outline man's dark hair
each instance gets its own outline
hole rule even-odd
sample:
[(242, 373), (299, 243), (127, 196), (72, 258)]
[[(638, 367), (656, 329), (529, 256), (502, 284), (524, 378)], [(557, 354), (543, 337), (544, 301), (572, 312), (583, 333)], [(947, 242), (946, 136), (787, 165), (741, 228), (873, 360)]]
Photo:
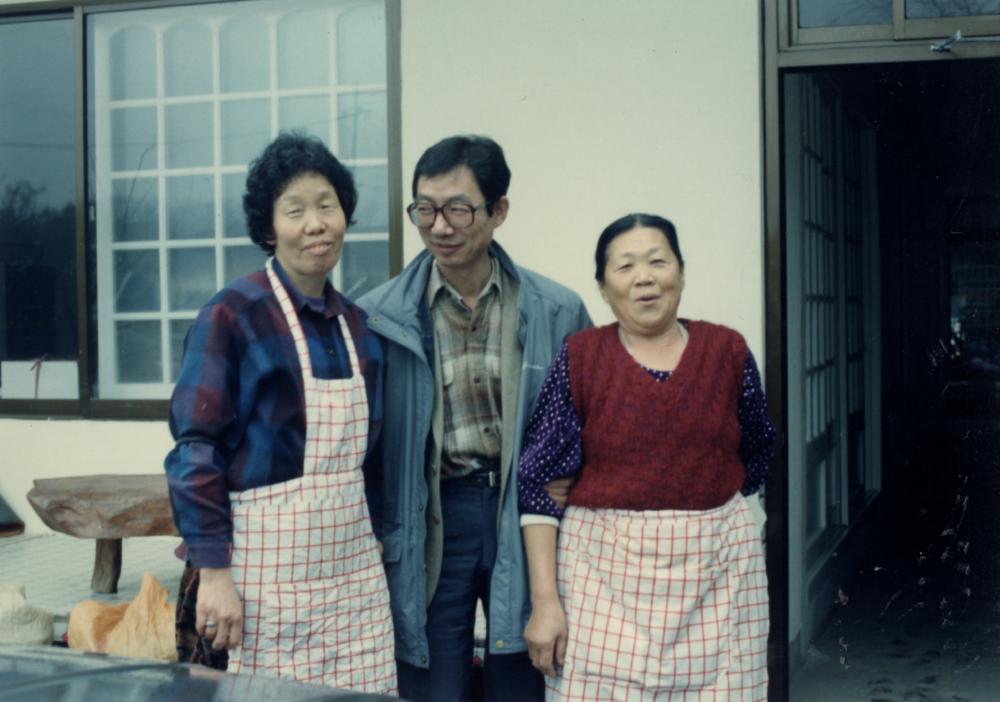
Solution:
[(599, 236), (595, 252), (595, 261), (596, 267), (595, 278), (602, 286), (605, 281), (604, 273), (608, 257), (608, 250), (612, 241), (619, 236), (638, 227), (645, 227), (658, 229), (663, 233), (682, 270), (684, 266), (684, 261), (680, 251), (676, 229), (670, 221), (660, 216), (642, 213), (631, 213), (616, 220), (607, 226)]
[(352, 218), (357, 202), (357, 192), (350, 172), (330, 151), (319, 138), (298, 132), (281, 132), (249, 166), (243, 203), (249, 237), (268, 254), (274, 254), (274, 245), (267, 242), (274, 239), (273, 222), (273, 212), (274, 204), (292, 179), (305, 174), (317, 174), (327, 179), (336, 192), (348, 224), (353, 223)]
[(418, 180), (422, 177), (433, 177), (445, 174), (464, 165), (472, 172), (488, 204), (486, 210), (488, 215), (493, 215), (493, 204), (507, 193), (511, 176), (502, 148), (494, 141), (488, 137), (476, 135), (458, 135), (443, 139), (427, 149), (420, 158), (415, 167), (412, 183), (412, 196), (416, 199)]

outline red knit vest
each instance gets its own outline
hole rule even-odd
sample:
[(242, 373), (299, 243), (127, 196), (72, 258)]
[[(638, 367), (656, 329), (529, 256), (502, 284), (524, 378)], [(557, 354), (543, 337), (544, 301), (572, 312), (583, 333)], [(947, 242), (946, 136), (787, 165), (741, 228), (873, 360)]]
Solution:
[(622, 346), (616, 324), (586, 330), (568, 338), (569, 372), (572, 398), (582, 424), (583, 463), (580, 477), (569, 496), (569, 504), (591, 508), (703, 510), (721, 506), (738, 492), (746, 475), (739, 453), (741, 434), (737, 413), (748, 346), (738, 333), (723, 326), (697, 321), (686, 322), (690, 338), (678, 365), (665, 382), (657, 382)]

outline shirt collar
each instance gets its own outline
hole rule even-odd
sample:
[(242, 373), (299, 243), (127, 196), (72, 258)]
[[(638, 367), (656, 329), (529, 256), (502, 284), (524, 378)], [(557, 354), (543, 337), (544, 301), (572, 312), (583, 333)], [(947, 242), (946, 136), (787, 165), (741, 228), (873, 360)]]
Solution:
[(289, 278), (276, 257), (273, 257), (273, 268), (286, 290), (294, 309), (298, 311), (307, 308), (329, 319), (345, 312), (342, 302), (329, 280), (325, 281), (323, 290), (320, 297), (311, 297), (302, 293)]
[[(461, 294), (447, 281), (438, 268), (436, 262), (432, 262), (430, 276), (427, 288), (427, 305), (432, 308), (443, 290), (457, 302), (464, 305)], [(502, 296), (502, 277), (500, 273), (500, 268), (495, 257), (490, 256), (491, 271), (489, 279), (477, 296), (477, 301), (489, 294), (494, 289)]]

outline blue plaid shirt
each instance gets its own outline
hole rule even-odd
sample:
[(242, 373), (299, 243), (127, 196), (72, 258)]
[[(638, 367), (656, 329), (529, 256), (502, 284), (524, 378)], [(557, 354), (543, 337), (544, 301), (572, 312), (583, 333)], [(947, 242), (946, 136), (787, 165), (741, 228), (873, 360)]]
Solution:
[[(229, 493), (290, 480), (303, 475), (306, 418), (301, 370), (293, 340), (264, 270), (238, 279), (219, 292), (201, 311), (187, 334), (181, 371), (170, 401), (169, 425), (177, 445), (166, 457), (165, 466), (175, 523), (185, 542), (187, 557), (195, 567), (228, 567), (232, 534)], [(366, 328), (366, 314), (327, 284), (321, 298), (309, 298), (299, 293), (274, 259), (274, 269), (286, 287), (308, 342), (314, 377), (328, 379), (351, 377), (350, 361), (336, 315), (344, 314), (355, 344), (368, 395), (370, 422), (365, 481), (371, 503), (380, 496), (380, 474), (373, 456), (382, 422), (383, 353), (378, 338)], [(373, 516), (378, 516), (378, 504), (371, 504)]]

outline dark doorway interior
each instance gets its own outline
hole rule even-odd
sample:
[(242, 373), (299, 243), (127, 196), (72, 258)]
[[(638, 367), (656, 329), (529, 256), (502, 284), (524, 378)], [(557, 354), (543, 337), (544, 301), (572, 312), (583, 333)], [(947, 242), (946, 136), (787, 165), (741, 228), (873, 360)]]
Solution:
[(882, 367), (882, 489), (866, 521), (863, 555), (842, 585), (827, 625), (810, 647), (807, 662), (791, 681), (792, 700), (955, 700), (1000, 699), (1000, 294), (1000, 60), (956, 61), (878, 65), (822, 71), (839, 85), (847, 99), (875, 125), (877, 135)]

